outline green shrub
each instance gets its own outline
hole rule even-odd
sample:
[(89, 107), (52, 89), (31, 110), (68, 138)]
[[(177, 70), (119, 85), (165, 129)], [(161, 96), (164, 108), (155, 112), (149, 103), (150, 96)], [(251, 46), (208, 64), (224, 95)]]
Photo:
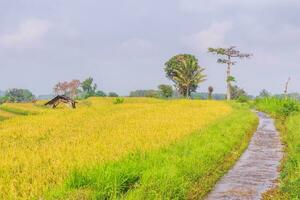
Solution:
[(299, 111), (299, 103), (297, 100), (290, 98), (289, 98), (268, 97), (264, 98), (261, 98), (255, 99), (255, 105), (257, 109), (270, 114), (276, 117), (282, 118), (286, 118), (287, 117), (293, 113)]
[(299, 108), (298, 103), (297, 103), (293, 101), (289, 101), (285, 102), (282, 106), (282, 107), (279, 108), (278, 112), (281, 116), (286, 117), (295, 112), (299, 111)]
[(113, 102), (115, 104), (122, 104), (124, 102), (124, 98), (118, 98), (120, 97), (116, 98)]
[(238, 97), (237, 101), (241, 103), (245, 103), (248, 102), (249, 99), (248, 96), (244, 95), (242, 95)]

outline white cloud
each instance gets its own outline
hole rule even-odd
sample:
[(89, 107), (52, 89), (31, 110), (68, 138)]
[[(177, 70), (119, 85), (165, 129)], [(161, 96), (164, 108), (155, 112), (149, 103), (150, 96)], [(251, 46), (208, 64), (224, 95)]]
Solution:
[(6, 47), (21, 47), (19, 46), (26, 47), (30, 47), (39, 42), (42, 37), (47, 33), (50, 27), (50, 23), (49, 22), (45, 20), (33, 19), (28, 19), (28, 20), (21, 22), (16, 32), (2, 35), (0, 35), (0, 45), (2, 45)]
[(218, 47), (225, 46), (227, 45), (225, 41), (226, 34), (232, 29), (232, 23), (227, 21), (223, 21), (225, 22), (214, 22), (206, 29), (194, 34), (184, 37), (183, 40), (184, 44), (190, 48), (196, 51), (200, 51), (203, 52), (207, 51), (208, 46), (209, 47)]

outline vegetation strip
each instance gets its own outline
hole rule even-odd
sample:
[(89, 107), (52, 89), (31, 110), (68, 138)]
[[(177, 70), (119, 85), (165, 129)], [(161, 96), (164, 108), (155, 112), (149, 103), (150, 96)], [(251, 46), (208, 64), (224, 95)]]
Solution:
[(219, 120), (212, 125), (187, 137), (184, 139), (165, 148), (147, 153), (137, 153), (119, 161), (84, 169), (75, 169), (65, 183), (62, 188), (51, 192), (46, 195), (49, 199), (75, 199), (77, 198), (96, 199), (172, 199), (201, 198), (212, 188), (215, 183), (232, 165), (247, 146), (249, 140), (257, 124), (257, 117), (246, 108), (235, 108), (232, 114)]
[(285, 151), (286, 155), (282, 162), (281, 173), (279, 181), (279, 187), (276, 188), (268, 192), (264, 195), (264, 199), (276, 200), (277, 199), (286, 199), (284, 200), (296, 199), (294, 200), (300, 199), (300, 136), (300, 122), (299, 103), (297, 100), (286, 98), (267, 97), (265, 98), (258, 99), (254, 102), (256, 107), (261, 110), (269, 113), (276, 118), (276, 127), (280, 130), (283, 141), (285, 145)]

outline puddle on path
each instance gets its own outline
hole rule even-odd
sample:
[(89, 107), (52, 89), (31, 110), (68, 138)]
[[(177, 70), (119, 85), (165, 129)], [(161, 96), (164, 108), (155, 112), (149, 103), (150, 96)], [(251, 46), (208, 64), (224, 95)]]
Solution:
[(257, 111), (259, 118), (259, 125), (257, 130), (254, 134), (246, 151), (242, 155), (233, 168), (220, 180), (212, 191), (207, 197), (206, 200), (256, 200), (261, 199), (262, 193), (272, 188), (276, 185), (275, 181), (279, 175), (278, 168), (283, 155), (283, 147), (280, 140), (280, 136), (274, 125), (274, 121), (265, 114)]

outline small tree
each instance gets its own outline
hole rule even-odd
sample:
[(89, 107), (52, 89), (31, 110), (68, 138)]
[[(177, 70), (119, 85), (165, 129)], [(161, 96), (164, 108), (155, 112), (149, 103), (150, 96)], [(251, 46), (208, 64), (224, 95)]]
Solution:
[(220, 58), (216, 61), (219, 63), (223, 64), (227, 64), (227, 76), (226, 80), (227, 86), (227, 100), (230, 100), (231, 98), (230, 94), (231, 82), (235, 80), (231, 75), (231, 70), (232, 66), (237, 62), (233, 61), (232, 62), (232, 58), (250, 58), (251, 54), (245, 53), (239, 53), (241, 52), (235, 49), (237, 48), (233, 46), (229, 48), (210, 48), (209, 47), (208, 52), (218, 55), (227, 57), (224, 59), (225, 58)]
[(260, 91), (259, 96), (260, 98), (264, 98), (272, 96), (270, 95), (272, 94), (265, 89), (264, 89)]
[(209, 86), (208, 89), (208, 99), (212, 99), (212, 95), (213, 91), (214, 90), (212, 86)]
[(230, 86), (230, 94), (231, 98), (235, 100), (238, 99), (243, 96), (247, 96), (247, 94), (244, 89), (239, 88), (237, 85), (233, 85), (235, 86)]
[(158, 86), (158, 88), (162, 97), (167, 98), (168, 98), (172, 97), (173, 93), (173, 89), (171, 85), (168, 85), (162, 84)]
[(79, 91), (78, 87), (79, 88), (81, 84), (79, 80), (73, 79), (75, 80), (73, 80), (68, 84), (69, 88), (70, 97), (74, 98), (75, 97), (76, 97)]
[(81, 83), (81, 87), (83, 91), (85, 98), (92, 96), (94, 96), (96, 93), (97, 85), (95, 84), (93, 84), (93, 79), (94, 78), (90, 77), (88, 78)]
[(79, 89), (78, 89), (80, 85), (81, 84), (79, 80), (73, 79), (75, 80), (73, 80), (69, 82), (66, 81), (57, 83), (54, 87), (54, 93), (57, 95), (65, 95), (73, 98), (76, 97), (79, 91)]
[(166, 75), (169, 79), (173, 81), (179, 92), (179, 93), (187, 98), (189, 98), (192, 92), (196, 91), (197, 88), (200, 83), (204, 81), (206, 76), (203, 74), (204, 68), (200, 67), (198, 63), (198, 61), (195, 56), (188, 54), (180, 54), (173, 57), (167, 62), (165, 64), (165, 69)]
[(55, 94), (58, 95), (67, 95), (68, 91), (69, 85), (67, 81), (63, 81), (65, 82), (59, 82), (55, 85), (53, 89)]

